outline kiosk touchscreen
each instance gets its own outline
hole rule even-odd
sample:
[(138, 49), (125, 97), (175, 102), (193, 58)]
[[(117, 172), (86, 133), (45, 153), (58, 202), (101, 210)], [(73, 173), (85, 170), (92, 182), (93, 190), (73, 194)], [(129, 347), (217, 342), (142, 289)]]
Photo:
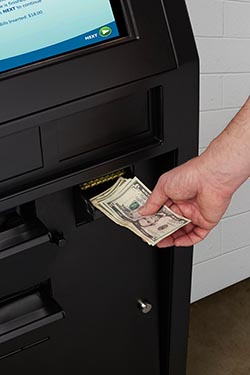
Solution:
[(29, 64), (76, 50), (98, 43), (104, 43), (108, 40), (119, 37), (120, 33), (116, 19), (114, 10), (109, 0), (93, 0), (89, 1), (75, 0), (73, 3), (68, 0), (38, 0), (34, 1), (24, 0), (18, 0), (10, 1), (0, 0), (0, 72), (6, 71)]

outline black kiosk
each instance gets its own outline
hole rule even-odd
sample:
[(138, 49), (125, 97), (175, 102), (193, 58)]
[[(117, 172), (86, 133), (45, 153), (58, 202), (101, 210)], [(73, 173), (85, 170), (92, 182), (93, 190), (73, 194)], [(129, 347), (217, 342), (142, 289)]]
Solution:
[(176, 248), (161, 250), (149, 246), (127, 230), (118, 226), (93, 209), (89, 201), (90, 197), (105, 189), (119, 176), (137, 176), (151, 189), (162, 173), (197, 154), (198, 126), (198, 57), (184, 0), (90, 0), (18, 0), (12, 1), (0, 0), (0, 370), (1, 374), (77, 374), (96, 375), (100, 372), (111, 375), (185, 375), (192, 249)]

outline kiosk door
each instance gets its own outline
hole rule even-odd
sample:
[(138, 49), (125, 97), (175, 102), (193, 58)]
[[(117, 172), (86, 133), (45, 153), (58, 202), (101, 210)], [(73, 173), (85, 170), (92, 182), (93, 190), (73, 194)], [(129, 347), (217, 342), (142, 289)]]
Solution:
[[(42, 272), (50, 277), (39, 290), (30, 295), (28, 300), (27, 293), (16, 298), (17, 312), (18, 316), (4, 316), (7, 304), (0, 309), (0, 330), (6, 323), (13, 324), (14, 320), (21, 320), (15, 328), (16, 336), (9, 340), (7, 336), (0, 348), (0, 365), (1, 373), (11, 374), (24, 373), (28, 375), (61, 374), (79, 373), (81, 371), (89, 375), (95, 375), (102, 372), (112, 375), (118, 374), (123, 375), (132, 374), (159, 375), (159, 347), (157, 281), (157, 252), (131, 233), (103, 217), (75, 229), (75, 219), (72, 207), (72, 190), (70, 189), (37, 200), (37, 213), (46, 226), (61, 228), (67, 237), (67, 246), (57, 249), (54, 258), (47, 257), (48, 252), (54, 253), (56, 246), (52, 244), (40, 245), (1, 262), (1, 269), (8, 267), (8, 274), (4, 273), (5, 283), (12, 278), (15, 269), (15, 281), (19, 280), (19, 285), (28, 281), (28, 276), (36, 266), (36, 272), (40, 277)], [(42, 306), (51, 313), (51, 317), (58, 315), (54, 320), (40, 319), (40, 327), (32, 328), (34, 313), (40, 311)], [(33, 295), (43, 294), (49, 289), (49, 293), (53, 303), (49, 300), (36, 302)], [(47, 265), (42, 262), (40, 271), (39, 265), (30, 261), (42, 254), (48, 259)], [(9, 313), (14, 314), (14, 301), (9, 301)], [(19, 331), (24, 320), (20, 315), (26, 318), (26, 331)], [(24, 269), (17, 264), (26, 264), (27, 273), (23, 275)], [(59, 305), (58, 310), (52, 311), (54, 302)], [(62, 310), (64, 315), (58, 316)], [(0, 338), (4, 341), (4, 334)]]

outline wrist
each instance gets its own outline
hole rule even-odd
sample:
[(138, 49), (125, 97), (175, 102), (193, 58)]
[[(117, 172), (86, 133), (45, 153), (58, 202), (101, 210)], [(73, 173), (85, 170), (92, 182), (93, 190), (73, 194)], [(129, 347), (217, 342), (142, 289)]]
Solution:
[(234, 142), (230, 135), (225, 133), (222, 140), (219, 138), (214, 139), (204, 153), (200, 157), (200, 169), (216, 190), (220, 191), (228, 195), (232, 195), (245, 180), (249, 177), (250, 167), (250, 154), (248, 159), (243, 146)]
[(206, 150), (200, 155), (199, 160), (199, 170), (203, 177), (201, 181), (206, 181), (205, 189), (208, 187), (221, 193), (227, 196), (231, 196), (237, 188), (235, 179), (233, 178), (232, 167), (227, 154), (225, 147), (222, 148), (221, 142), (216, 139), (214, 139), (210, 144)]
[(200, 157), (199, 163), (203, 174), (205, 173), (215, 188), (232, 195), (236, 189), (249, 177), (250, 173), (250, 100), (249, 98), (240, 111), (219, 136), (212, 141), (205, 152)]

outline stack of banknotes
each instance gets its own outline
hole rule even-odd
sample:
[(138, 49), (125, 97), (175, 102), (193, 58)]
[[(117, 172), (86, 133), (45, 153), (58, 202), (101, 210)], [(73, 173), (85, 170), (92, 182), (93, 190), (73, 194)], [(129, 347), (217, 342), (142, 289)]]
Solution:
[(129, 229), (144, 240), (150, 245), (155, 245), (164, 238), (172, 234), (190, 222), (190, 220), (186, 218), (176, 214), (166, 206), (163, 206), (158, 212), (153, 215), (147, 216), (140, 215), (139, 210), (146, 202), (151, 193), (151, 192), (136, 176), (132, 179), (128, 179), (120, 177), (112, 187), (91, 199), (91, 203), (113, 221), (119, 225)]

